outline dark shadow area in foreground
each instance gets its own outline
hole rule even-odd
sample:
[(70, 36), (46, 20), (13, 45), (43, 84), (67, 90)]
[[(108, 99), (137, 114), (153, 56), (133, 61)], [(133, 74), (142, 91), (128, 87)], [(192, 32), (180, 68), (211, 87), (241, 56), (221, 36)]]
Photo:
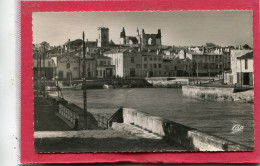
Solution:
[(35, 153), (58, 152), (56, 153), (63, 152), (136, 152), (159, 151), (157, 152), (164, 151), (185, 151), (189, 150), (177, 145), (171, 145), (166, 143), (162, 140), (146, 139), (142, 138), (134, 139), (130, 139), (117, 137), (109, 138), (95, 138), (40, 138), (35, 139)]

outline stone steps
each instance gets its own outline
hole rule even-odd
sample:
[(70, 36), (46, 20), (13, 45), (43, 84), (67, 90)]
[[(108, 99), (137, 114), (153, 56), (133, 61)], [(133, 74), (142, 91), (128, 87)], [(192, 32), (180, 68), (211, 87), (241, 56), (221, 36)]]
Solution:
[(158, 139), (156, 140), (162, 139), (162, 137), (150, 132), (143, 129), (134, 125), (129, 124), (125, 123), (121, 123), (113, 122), (112, 125), (112, 129), (123, 132), (129, 132), (131, 134), (141, 138), (152, 139)]

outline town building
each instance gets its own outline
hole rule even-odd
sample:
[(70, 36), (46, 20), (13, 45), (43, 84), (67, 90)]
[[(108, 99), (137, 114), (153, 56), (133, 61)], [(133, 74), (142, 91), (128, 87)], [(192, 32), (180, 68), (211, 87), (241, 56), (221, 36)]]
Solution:
[(111, 58), (103, 55), (97, 55), (93, 57), (96, 59), (96, 77), (99, 78), (112, 78), (115, 74), (115, 65), (111, 65)]
[(238, 57), (236, 61), (237, 73), (237, 83), (241, 85), (248, 85), (253, 86), (253, 76), (254, 78), (253, 71), (253, 52), (249, 52), (242, 56)]
[[(96, 76), (96, 70), (97, 66), (96, 63), (96, 59), (92, 57), (89, 53), (86, 53), (85, 58), (86, 75), (87, 78), (95, 78)], [(78, 56), (80, 56), (80, 69), (79, 74), (80, 72), (80, 78), (83, 78), (83, 65), (84, 67), (83, 63), (84, 63), (83, 59), (83, 55), (82, 53)]]
[(77, 56), (75, 56), (75, 53), (64, 53), (60, 55), (52, 55), (52, 58), (55, 63), (57, 67), (56, 68), (56, 74), (58, 78), (58, 80), (65, 80), (70, 81), (74, 79), (79, 79), (80, 77), (80, 63), (79, 65), (80, 58)]
[(142, 77), (160, 77), (164, 75), (163, 67), (163, 55), (159, 54), (156, 52), (141, 52), (142, 60), (141, 59), (142, 67)]
[(183, 59), (181, 59), (177, 57), (178, 58), (172, 59), (163, 59), (163, 64), (162, 62), (163, 68), (163, 76), (167, 77), (171, 77), (188, 76), (194, 76), (195, 74), (193, 73), (192, 66), (192, 62), (189, 58)]
[(56, 73), (56, 65), (52, 58), (46, 57), (44, 61), (43, 57), (39, 58), (41, 57), (35, 58), (37, 57), (33, 58), (33, 73), (34, 79), (40, 79), (44, 77), (44, 75), (47, 80), (51, 80), (55, 77)]
[(111, 64), (116, 66), (115, 67), (115, 75), (118, 77), (158, 77), (163, 76), (164, 71), (163, 70), (162, 66), (163, 60), (163, 55), (159, 54), (157, 53), (159, 52), (139, 52), (132, 48), (125, 48), (123, 49), (115, 49), (105, 52), (104, 51), (104, 55), (111, 58), (112, 59)]
[(118, 49), (114, 49), (104, 52), (103, 55), (111, 58), (111, 65), (114, 65), (115, 67), (115, 76), (118, 77), (141, 77), (142, 75), (142, 68), (141, 64), (142, 56), (136, 51), (132, 48), (120, 48)]
[[(230, 56), (231, 66), (231, 71), (225, 73), (224, 79), (224, 83), (232, 85), (239, 83), (240, 83), (239, 80), (241, 80), (241, 76), (237, 74), (240, 73), (241, 73), (240, 68), (242, 69), (244, 68), (240, 67), (240, 60), (242, 64), (243, 61), (245, 60), (239, 59), (237, 58), (241, 57), (243, 57), (242, 56), (252, 52), (252, 50), (231, 50)], [(249, 68), (253, 68), (253, 65), (249, 65)], [(250, 64), (253, 59), (253, 57), (251, 61), (251, 58), (250, 60)], [(247, 69), (243, 70), (243, 71), (247, 71), (249, 69), (245, 70)], [(245, 77), (247, 77), (246, 75)]]
[(192, 69), (194, 73), (198, 76), (211, 76), (222, 75), (224, 71), (226, 71), (230, 70), (231, 66), (230, 57), (230, 49), (226, 48), (217, 48), (211, 49), (203, 47), (203, 51), (200, 53), (198, 53), (199, 51), (186, 52), (185, 49), (183, 53), (178, 54), (180, 59), (182, 59), (189, 58), (192, 62)]

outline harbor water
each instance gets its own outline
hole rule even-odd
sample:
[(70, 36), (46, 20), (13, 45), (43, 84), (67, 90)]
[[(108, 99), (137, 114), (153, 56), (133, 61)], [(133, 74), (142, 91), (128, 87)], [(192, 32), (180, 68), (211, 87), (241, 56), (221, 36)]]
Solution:
[[(181, 89), (161, 88), (136, 88), (134, 89), (93, 89), (87, 90), (87, 102), (88, 108), (103, 109), (114, 109), (116, 110), (120, 107), (134, 108), (140, 111), (155, 115), (196, 129), (207, 133), (213, 135), (235, 142), (252, 147), (254, 146), (254, 116), (253, 104), (247, 103), (225, 102), (208, 101), (190, 98), (182, 95)], [(64, 98), (68, 101), (83, 107), (83, 94), (81, 90), (69, 90), (67, 91), (63, 91)]]

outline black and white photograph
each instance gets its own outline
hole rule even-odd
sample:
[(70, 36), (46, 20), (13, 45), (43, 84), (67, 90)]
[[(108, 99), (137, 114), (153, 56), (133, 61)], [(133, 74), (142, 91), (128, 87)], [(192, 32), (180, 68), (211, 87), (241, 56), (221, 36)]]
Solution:
[(166, 11), (126, 12), (34, 12), (32, 17), (33, 43), (33, 67), (34, 111), (34, 145), (36, 153), (123, 152), (178, 152), (201, 151), (254, 151), (254, 69), (253, 46), (253, 11), (229, 11)]

